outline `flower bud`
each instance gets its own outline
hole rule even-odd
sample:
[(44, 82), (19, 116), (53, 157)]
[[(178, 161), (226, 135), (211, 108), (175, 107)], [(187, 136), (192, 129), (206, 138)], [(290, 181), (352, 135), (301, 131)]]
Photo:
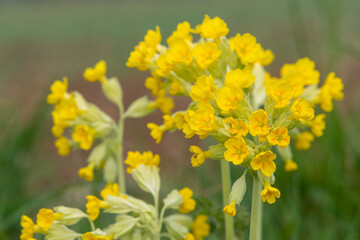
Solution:
[(101, 85), (102, 87), (102, 89), (106, 97), (112, 102), (120, 106), (123, 104), (122, 100), (123, 96), (122, 89), (120, 84), (117, 78), (111, 78), (106, 81), (103, 81)]
[(155, 110), (154, 108), (150, 108), (148, 107), (151, 102), (146, 95), (137, 99), (130, 105), (125, 113), (125, 117), (136, 118), (144, 117), (145, 116), (151, 113)]
[(63, 224), (66, 225), (71, 225), (75, 224), (82, 219), (87, 217), (88, 215), (76, 208), (72, 208), (63, 206), (56, 206), (58, 207), (54, 207), (54, 209), (57, 213), (61, 213), (62, 215), (62, 216), (58, 221)]

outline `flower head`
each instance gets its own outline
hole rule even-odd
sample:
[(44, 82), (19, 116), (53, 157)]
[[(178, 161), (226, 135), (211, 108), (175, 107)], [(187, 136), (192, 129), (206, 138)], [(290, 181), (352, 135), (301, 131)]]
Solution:
[(213, 130), (215, 126), (215, 117), (213, 107), (209, 104), (205, 104), (198, 107), (200, 108), (194, 112), (189, 110), (185, 116), (185, 121), (186, 119), (187, 123), (183, 128), (183, 132), (186, 134), (187, 132), (191, 138), (191, 133), (196, 134), (202, 139), (206, 138)]
[(248, 124), (244, 121), (240, 120), (236, 120), (232, 117), (228, 117), (223, 120), (224, 123), (232, 125), (231, 126), (230, 132), (232, 135), (241, 136), (246, 136), (248, 133), (249, 129)]
[(209, 67), (212, 63), (220, 57), (221, 53), (221, 51), (215, 43), (211, 42), (207, 42), (203, 44), (199, 43), (194, 47), (193, 54), (195, 58), (197, 64), (201, 69), (205, 69)]
[(101, 200), (94, 196), (90, 195), (86, 197), (88, 201), (86, 205), (86, 212), (88, 213), (90, 220), (94, 221), (98, 217), (101, 208), (108, 208), (111, 206), (106, 202)]
[(311, 142), (314, 141), (314, 136), (309, 132), (303, 132), (296, 136), (295, 141), (295, 145), (296, 149), (301, 150), (308, 150), (311, 146)]
[(131, 173), (132, 169), (136, 168), (141, 164), (145, 165), (146, 166), (156, 167), (159, 165), (160, 161), (160, 156), (157, 154), (154, 155), (151, 151), (145, 152), (141, 154), (140, 152), (136, 151), (137, 152), (133, 152), (129, 151), (128, 154), (127, 159), (123, 162), (128, 165), (130, 166), (127, 168), (127, 172), (130, 173)]
[(216, 17), (212, 19), (207, 15), (205, 15), (204, 19), (201, 25), (197, 26), (196, 30), (200, 32), (201, 37), (206, 38), (211, 38), (217, 40), (222, 36), (226, 36), (228, 34), (229, 30), (227, 27), (227, 25), (223, 20), (218, 17)]
[(239, 107), (239, 104), (243, 98), (243, 91), (240, 89), (227, 87), (225, 86), (220, 89), (217, 97), (216, 100), (217, 106), (223, 111), (220, 113), (226, 114), (234, 110)]
[(193, 156), (191, 158), (191, 163), (193, 167), (197, 167), (203, 164), (206, 158), (210, 157), (211, 154), (210, 151), (204, 151), (200, 148), (196, 146), (190, 146), (190, 152), (194, 153), (193, 154)]
[(275, 81), (275, 82), (267, 87), (266, 92), (267, 90), (267, 94), (274, 102), (274, 108), (280, 109), (285, 107), (289, 105), (291, 100), (292, 99), (294, 95), (294, 91), (292, 87), (287, 83), (283, 81)]
[(38, 231), (38, 227), (36, 226), (32, 220), (32, 219), (25, 215), (22, 215), (20, 224), (22, 228), (20, 238), (20, 240), (34, 240), (33, 235)]
[(231, 70), (226, 74), (224, 83), (226, 87), (235, 88), (248, 88), (254, 83), (255, 79), (254, 75), (252, 73), (252, 68), (249, 66), (247, 66), (242, 70), (238, 68), (234, 70)]
[(174, 42), (178, 40), (187, 40), (191, 42), (192, 40), (192, 35), (190, 35), (191, 27), (189, 22), (185, 21), (183, 22), (178, 24), (177, 27), (177, 28), (167, 40), (168, 45), (170, 45)]
[(292, 105), (290, 109), (294, 118), (297, 119), (301, 121), (309, 121), (313, 119), (314, 117), (314, 109), (312, 108), (307, 100), (303, 98), (298, 98)]
[(118, 184), (116, 183), (108, 183), (105, 187), (100, 193), (100, 194), (103, 199), (103, 200), (107, 200), (106, 199), (108, 195), (115, 196), (119, 196), (120, 189), (119, 188)]
[(228, 214), (230, 216), (235, 216), (236, 214), (236, 202), (235, 200), (229, 203), (229, 204), (225, 206), (223, 210), (225, 214)]
[(94, 68), (86, 68), (86, 69), (83, 75), (86, 80), (92, 82), (98, 81), (102, 82), (106, 80), (106, 72), (107, 68), (106, 63), (103, 59), (96, 64)]
[(245, 140), (241, 137), (237, 137), (235, 138), (231, 138), (227, 140), (224, 144), (225, 148), (227, 149), (224, 154), (225, 160), (231, 162), (235, 165), (240, 165), (249, 154), (249, 148), (246, 144)]
[(242, 35), (238, 34), (232, 39), (231, 44), (232, 49), (234, 49), (243, 64), (250, 64), (254, 63), (257, 59), (259, 54), (262, 49), (260, 44), (256, 42), (256, 38), (250, 34), (246, 33), (241, 36)]
[(294, 171), (298, 169), (298, 167), (297, 163), (290, 159), (286, 159), (285, 162), (285, 171), (289, 172)]
[(76, 126), (72, 135), (73, 141), (79, 143), (81, 148), (85, 150), (89, 150), (90, 149), (92, 145), (95, 132), (95, 130), (91, 129), (88, 125), (82, 124), (83, 125), (78, 125)]
[(266, 112), (262, 109), (261, 109), (252, 113), (249, 117), (249, 130), (251, 135), (256, 136), (265, 136), (269, 133), (270, 129), (270, 127), (268, 124), (268, 116)]
[(195, 219), (195, 220), (191, 226), (191, 229), (194, 235), (196, 240), (202, 240), (207, 236), (210, 234), (210, 226), (207, 222), (208, 218), (206, 215), (199, 214)]
[(317, 137), (321, 137), (325, 128), (325, 123), (324, 118), (325, 120), (326, 116), (325, 114), (320, 114), (316, 116), (313, 121), (310, 122), (310, 125), (312, 133)]
[(185, 214), (190, 212), (194, 210), (196, 205), (196, 203), (194, 199), (192, 198), (193, 194), (193, 191), (190, 189), (186, 187), (179, 191), (180, 196), (181, 194), (183, 198), (183, 201), (178, 210), (180, 211), (178, 212)]
[(216, 97), (217, 89), (215, 85), (214, 84), (213, 78), (210, 74), (210, 76), (203, 75), (197, 79), (191, 90), (190, 95), (193, 100), (197, 102), (207, 103), (208, 102)]
[(87, 181), (93, 181), (94, 177), (94, 165), (92, 164), (90, 164), (87, 166), (79, 169), (78, 174), (80, 178), (82, 178)]
[(261, 192), (260, 194), (263, 202), (267, 201), (270, 205), (271, 204), (275, 203), (276, 198), (280, 198), (280, 191), (277, 189), (271, 186), (269, 182), (265, 182), (264, 184), (264, 188)]
[(57, 80), (52, 84), (50, 88), (51, 92), (47, 97), (47, 103), (50, 104), (56, 104), (60, 102), (63, 98), (67, 92), (68, 85), (68, 81), (67, 77), (63, 77), (63, 81)]
[(270, 145), (277, 145), (282, 148), (285, 148), (290, 142), (290, 136), (288, 135), (288, 131), (287, 127), (276, 127), (278, 128), (274, 128), (271, 133), (267, 136), (267, 139)]
[(42, 230), (46, 231), (50, 228), (54, 221), (59, 219), (63, 216), (62, 215), (61, 213), (54, 213), (54, 211), (50, 209), (47, 209), (43, 208), (41, 209), (40, 209), (37, 215), (37, 226), (41, 228)]

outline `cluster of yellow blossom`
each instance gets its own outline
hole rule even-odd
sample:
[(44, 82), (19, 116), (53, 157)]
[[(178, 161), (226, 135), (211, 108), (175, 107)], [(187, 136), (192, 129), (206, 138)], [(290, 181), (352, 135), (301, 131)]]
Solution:
[[(323, 86), (319, 88), (320, 74), (315, 68), (315, 63), (308, 58), (302, 58), (292, 64), (284, 64), (280, 71), (280, 77), (273, 77), (263, 68), (273, 62), (274, 56), (271, 50), (265, 50), (250, 33), (238, 34), (234, 37), (226, 38), (229, 30), (225, 22), (218, 17), (212, 18), (206, 15), (202, 23), (193, 29), (188, 22), (179, 23), (177, 28), (167, 40), (167, 46), (161, 44), (161, 35), (158, 26), (155, 31), (150, 30), (145, 37), (145, 41), (140, 43), (130, 55), (126, 66), (136, 68), (142, 71), (149, 70), (152, 76), (147, 79), (145, 85), (157, 99), (167, 98), (167, 102), (173, 104), (168, 95), (178, 96), (187, 95), (192, 101), (185, 111), (171, 112), (170, 106), (164, 113), (164, 123), (160, 125), (153, 123), (148, 124), (152, 136), (159, 144), (165, 131), (181, 130), (187, 139), (197, 135), (201, 140), (211, 136), (220, 143), (205, 151), (196, 146), (191, 146), (190, 151), (194, 154), (191, 159), (192, 166), (199, 167), (207, 158), (222, 159), (244, 167), (250, 173), (259, 176), (262, 184), (261, 199), (271, 204), (280, 196), (279, 190), (271, 186), (273, 182), (272, 177), (276, 169), (277, 153), (284, 161), (286, 171), (297, 170), (297, 164), (293, 161), (290, 146), (290, 140), (296, 141), (294, 146), (301, 151), (309, 148), (314, 138), (322, 136), (325, 128), (325, 114), (315, 114), (315, 107), (318, 103), (325, 112), (331, 111), (333, 107), (332, 101), (343, 99), (343, 85), (340, 78), (335, 77), (334, 72), (328, 75)], [(232, 201), (223, 210), (230, 215), (236, 215), (236, 201)], [(201, 35), (197, 41), (192, 41), (195, 34)]]

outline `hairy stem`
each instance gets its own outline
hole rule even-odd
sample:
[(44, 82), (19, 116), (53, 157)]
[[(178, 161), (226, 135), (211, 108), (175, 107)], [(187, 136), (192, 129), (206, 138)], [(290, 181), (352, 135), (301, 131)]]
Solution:
[(261, 238), (262, 215), (261, 211), (262, 211), (261, 207), (262, 207), (261, 203), (260, 194), (261, 186), (260, 181), (257, 175), (256, 175), (254, 176), (253, 177), (253, 183), (252, 204), (251, 214), (250, 225), (250, 235), (249, 239), (252, 240), (260, 240)]
[[(223, 198), (224, 206), (228, 204), (230, 192), (231, 183), (230, 176), (230, 168), (229, 163), (225, 160), (223, 159), (219, 162), (221, 162), (221, 174), (222, 182)], [(225, 213), (225, 239), (228, 240), (233, 240), (234, 234), (233, 218)]]
[(125, 120), (124, 115), (124, 111), (121, 107), (120, 110), (120, 117), (118, 127), (118, 143), (119, 145), (117, 155), (118, 178), (118, 181), (121, 193), (124, 194), (126, 193), (126, 187), (125, 176), (123, 158), (123, 146), (124, 128), (124, 124)]

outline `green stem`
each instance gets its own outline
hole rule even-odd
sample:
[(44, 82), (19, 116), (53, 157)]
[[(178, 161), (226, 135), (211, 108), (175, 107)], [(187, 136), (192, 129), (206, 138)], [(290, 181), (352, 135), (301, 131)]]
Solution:
[(252, 206), (250, 224), (250, 235), (249, 239), (252, 240), (259, 240), (261, 239), (261, 235), (262, 215), (262, 211), (261, 206), (262, 208), (260, 196), (261, 185), (259, 179), (257, 175), (253, 176), (253, 185), (252, 202)]
[(119, 145), (117, 155), (118, 176), (118, 180), (121, 194), (125, 194), (126, 193), (126, 189), (125, 176), (123, 160), (123, 146), (124, 126), (125, 119), (124, 115), (124, 111), (121, 107), (120, 110), (120, 116), (118, 128), (118, 143)]
[(90, 226), (92, 231), (95, 231), (95, 226), (93, 221), (89, 218), (86, 218), (89, 220)]
[[(223, 159), (219, 162), (221, 162), (221, 175), (222, 181), (223, 199), (224, 205), (227, 205), (229, 200), (230, 190), (231, 185), (230, 174), (230, 168), (229, 164), (230, 163)], [(233, 217), (229, 216), (230, 215), (225, 214), (225, 239), (228, 240), (232, 240), (234, 235)]]

